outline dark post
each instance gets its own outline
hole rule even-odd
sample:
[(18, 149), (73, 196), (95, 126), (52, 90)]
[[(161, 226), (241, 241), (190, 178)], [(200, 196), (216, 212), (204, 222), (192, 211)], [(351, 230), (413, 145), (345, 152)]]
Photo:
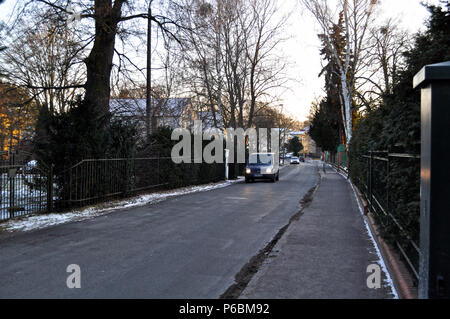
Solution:
[(146, 68), (147, 68), (146, 91), (146, 128), (147, 140), (149, 143), (149, 139), (152, 132), (152, 116), (151, 111), (152, 113), (151, 100), (151, 16), (152, 18), (151, 9), (151, 0), (148, 6), (148, 14), (147, 37), (147, 64)]
[(54, 183), (53, 176), (54, 173), (53, 170), (54, 165), (52, 164), (49, 169), (47, 183), (47, 213), (52, 213), (53, 211), (53, 181)]
[(337, 158), (338, 172), (340, 172), (341, 168), (341, 160), (342, 156), (340, 151), (338, 149)]
[[(15, 162), (14, 154), (10, 151), (9, 157), (9, 161), (11, 168), (10, 168), (8, 173), (9, 185), (9, 208), (10, 218), (14, 218), (15, 195), (15, 178), (17, 170), (18, 169), (13, 166)], [(12, 149), (11, 147), (10, 150)]]
[(373, 178), (373, 153), (374, 152), (370, 151), (369, 164), (369, 181), (368, 186), (369, 204), (369, 210), (373, 211), (373, 202), (372, 204), (373, 198), (372, 192)]
[(15, 185), (15, 181), (17, 169), (15, 168), (11, 168), (13, 169), (9, 169), (9, 176), (8, 176), (10, 184), (9, 187), (10, 187), (9, 194), (9, 207), (10, 217), (11, 219), (14, 218), (15, 208), (15, 191), (16, 193)]
[(157, 185), (161, 184), (160, 183), (160, 153), (158, 153), (157, 162)]
[(443, 63), (425, 66), (414, 78), (414, 88), (421, 87), (421, 191), (420, 244), (421, 254), (420, 259), (419, 298), (450, 298), (450, 216), (448, 192), (450, 185), (450, 167), (447, 160), (450, 156), (450, 149), (449, 144), (450, 134), (450, 61)]
[(390, 212), (390, 205), (389, 201), (390, 199), (389, 195), (390, 187), (390, 161), (389, 152), (388, 152), (386, 157), (387, 159), (386, 166), (387, 164), (386, 181), (386, 202), (387, 212)]

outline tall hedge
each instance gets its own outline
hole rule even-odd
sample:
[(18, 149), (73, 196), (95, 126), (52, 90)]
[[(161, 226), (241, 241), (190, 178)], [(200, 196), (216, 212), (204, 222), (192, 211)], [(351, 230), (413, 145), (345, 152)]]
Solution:
[[(371, 151), (386, 151), (397, 153), (420, 154), (420, 137), (421, 133), (420, 112), (420, 90), (413, 89), (413, 78), (425, 65), (443, 62), (450, 60), (450, 1), (445, 1), (439, 6), (427, 6), (431, 16), (427, 24), (427, 29), (415, 36), (413, 48), (405, 54), (405, 66), (400, 73), (392, 94), (384, 96), (381, 106), (371, 112), (359, 122), (355, 129), (351, 143), (349, 155), (351, 163), (350, 170), (351, 178), (357, 183), (366, 181), (367, 173), (367, 159), (361, 157)], [(409, 159), (391, 158), (389, 181), (386, 175), (387, 171), (383, 166), (374, 167), (376, 188), (383, 185), (389, 185), (386, 194), (378, 194), (382, 200), (387, 197), (390, 201), (384, 204), (389, 210), (407, 230), (412, 238), (418, 243), (419, 231), (420, 201), (420, 159)], [(378, 220), (384, 235), (387, 239), (399, 239), (398, 235), (399, 231), (391, 219), (379, 216)]]
[[(139, 152), (139, 157), (159, 157), (163, 158), (159, 162), (159, 166), (160, 182), (166, 183), (165, 188), (174, 188), (209, 183), (224, 179), (225, 171), (224, 164), (216, 163), (211, 164), (203, 163), (199, 164), (191, 163), (187, 163), (175, 164), (171, 159), (171, 149), (179, 142), (171, 140), (172, 129), (168, 127), (159, 127), (151, 136), (149, 145), (145, 145)], [(191, 135), (191, 145), (192, 147), (195, 139)], [(203, 140), (203, 149), (209, 142)]]

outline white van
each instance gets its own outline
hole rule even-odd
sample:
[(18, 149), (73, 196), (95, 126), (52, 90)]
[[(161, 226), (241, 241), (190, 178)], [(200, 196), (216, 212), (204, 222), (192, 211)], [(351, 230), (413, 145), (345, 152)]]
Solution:
[(279, 159), (277, 158), (275, 153), (252, 153), (249, 157), (246, 167), (245, 175), (245, 179), (246, 183), (252, 182), (258, 179), (268, 179), (274, 182), (279, 181)]

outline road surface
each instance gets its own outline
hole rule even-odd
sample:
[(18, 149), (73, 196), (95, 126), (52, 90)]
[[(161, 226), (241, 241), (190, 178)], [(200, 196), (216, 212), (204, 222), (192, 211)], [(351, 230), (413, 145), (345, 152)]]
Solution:
[[(0, 236), (0, 298), (218, 298), (235, 282), (235, 276), (248, 261), (267, 245), (300, 209), (299, 201), (318, 181), (317, 165), (312, 162), (288, 167), (281, 171), (279, 183), (261, 182), (252, 184), (238, 183), (221, 189), (175, 197), (159, 203), (130, 209), (126, 209), (88, 220), (66, 224), (11, 236)], [(66, 284), (67, 276), (67, 265), (78, 264), (81, 270), (81, 289), (69, 289)]]

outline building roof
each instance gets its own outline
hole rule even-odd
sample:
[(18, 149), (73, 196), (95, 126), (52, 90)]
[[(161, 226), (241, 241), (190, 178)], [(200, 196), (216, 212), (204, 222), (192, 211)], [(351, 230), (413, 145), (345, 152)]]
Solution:
[[(197, 111), (196, 114), (196, 119), (202, 121), (203, 127), (205, 129), (210, 128), (214, 128), (214, 117), (212, 112), (210, 111)], [(218, 126), (218, 128), (222, 128), (223, 124), (223, 119), (220, 111), (216, 111), (215, 115)]]
[[(159, 117), (181, 117), (183, 113), (190, 104), (190, 98), (177, 98), (159, 99), (151, 98), (151, 104), (154, 116)], [(146, 99), (110, 99), (110, 110), (113, 115), (125, 117), (145, 117), (146, 113)]]
[(305, 134), (307, 132), (303, 131), (292, 131), (294, 132), (290, 132), (289, 135), (294, 136), (301, 136)]
[(307, 126), (302, 129), (303, 130), (297, 131), (293, 131), (288, 134), (293, 137), (294, 136), (302, 136), (308, 134), (310, 130), (310, 126)]

